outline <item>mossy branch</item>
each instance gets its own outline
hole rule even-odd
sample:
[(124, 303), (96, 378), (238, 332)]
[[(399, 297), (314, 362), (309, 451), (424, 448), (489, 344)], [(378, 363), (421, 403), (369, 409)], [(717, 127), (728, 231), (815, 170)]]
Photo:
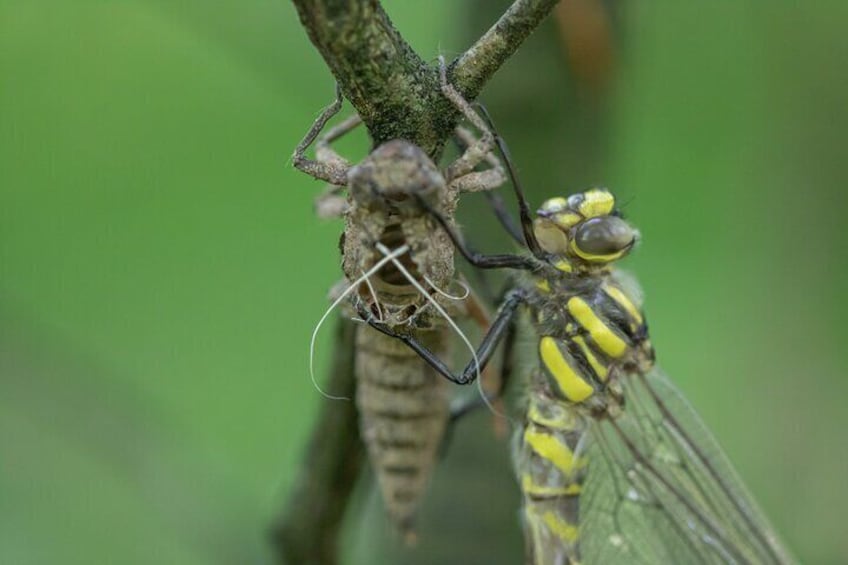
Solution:
[[(375, 145), (394, 139), (402, 138), (414, 142), (433, 157), (437, 156), (457, 122), (458, 112), (440, 93), (437, 70), (425, 62), (409, 45), (394, 26), (378, 0), (292, 0), (310, 39), (321, 54), (338, 82), (343, 93), (362, 117)], [(516, 50), (552, 9), (558, 0), (516, 0), (498, 21), (466, 52), (450, 64), (452, 81), (467, 99), (474, 99), (497, 70)]]
[(559, 0), (516, 0), (496, 23), (470, 48), (452, 63), (450, 78), (455, 87), (469, 100), (476, 98), (485, 84), (552, 10)]

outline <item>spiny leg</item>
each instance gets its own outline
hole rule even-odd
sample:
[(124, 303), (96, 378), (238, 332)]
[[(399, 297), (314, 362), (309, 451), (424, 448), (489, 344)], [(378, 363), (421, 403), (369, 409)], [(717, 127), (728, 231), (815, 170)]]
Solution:
[(467, 261), (474, 266), (484, 269), (508, 268), (534, 271), (540, 267), (537, 259), (514, 254), (506, 254), (486, 255), (478, 253), (470, 249), (455, 228), (449, 224), (448, 220), (439, 212), (423, 199), (418, 197), (419, 204), (433, 216), (447, 233), (456, 247)]
[[(484, 194), (489, 204), (501, 224), (508, 233), (519, 245), (526, 246), (521, 229), (515, 222), (507, 208), (500, 193), (494, 190), (486, 190)], [(473, 175), (483, 173), (491, 174), (490, 171), (497, 169), (500, 182), (491, 188), (496, 188), (502, 185), (505, 179), (501, 162), (495, 155), (490, 152), (485, 159), (491, 166), (491, 168), (480, 172), (475, 171), (457, 179), (451, 184), (458, 185), (459, 191), (467, 191), (464, 186), (465, 179)], [(458, 126), (453, 137), (455, 143), (462, 153), (477, 139), (465, 128)]]
[(439, 56), (439, 74), (442, 93), (463, 115), (481, 133), (480, 137), (470, 144), (460, 156), (447, 167), (445, 175), (449, 183), (459, 177), (471, 173), (478, 164), (484, 160), (494, 147), (494, 138), (483, 119), (476, 113), (472, 107), (455, 88), (447, 81), (447, 69), (444, 57)]
[(501, 377), (498, 389), (492, 394), (487, 393), (485, 398), (478, 395), (463, 399), (451, 406), (449, 419), (439, 450), (440, 456), (444, 456), (447, 452), (453, 439), (454, 431), (458, 422), (467, 415), (485, 406), (496, 405), (493, 425), (495, 436), (502, 439), (505, 435), (507, 430), (504, 420), (501, 416), (503, 395), (511, 375), (511, 360), (507, 362), (507, 356), (511, 359), (515, 344), (516, 329), (514, 321), (508, 327), (506, 334), (503, 339), (504, 347), (503, 362), (501, 370)]
[[(339, 170), (349, 170), (351, 164), (342, 157), (331, 147), (332, 143), (350, 132), (363, 123), (359, 114), (354, 114), (338, 124), (332, 127), (317, 140), (315, 147), (316, 161)], [(346, 187), (330, 183), (325, 189), (315, 200), (315, 210), (318, 217), (324, 219), (342, 218), (349, 208), (349, 202), (344, 193)]]
[(314, 201), (314, 209), (316, 216), (320, 219), (333, 219), (342, 218), (349, 209), (349, 204), (344, 192), (344, 187), (328, 183), (322, 193), (317, 196)]
[[(452, 178), (448, 184), (458, 193), (465, 192), (477, 192), (484, 191), (488, 192), (503, 185), (507, 179), (506, 174), (500, 161), (490, 150), (478, 164), (487, 163), (488, 168), (481, 170), (473, 170), (465, 174)], [(458, 125), (455, 129), (454, 139), (463, 156), (478, 140), (468, 129)]]
[[(480, 395), (473, 397), (485, 404), (489, 404), (495, 414), (499, 415), (505, 412), (501, 393), (504, 387), (504, 377), (499, 366), (490, 365), (481, 371)], [(491, 316), (486, 307), (468, 286), (468, 293), (465, 299), (465, 306), (468, 317), (476, 323), (484, 333), (492, 324)], [(497, 436), (502, 437), (505, 430), (503, 423), (503, 418), (494, 418), (493, 426)], [(509, 331), (505, 338), (507, 344), (511, 337)], [(497, 299), (498, 304), (502, 301), (503, 294)], [(482, 270), (475, 270), (476, 273), (482, 273)]]
[(357, 114), (353, 114), (338, 124), (332, 127), (319, 138), (316, 143), (316, 160), (328, 163), (335, 163), (349, 168), (350, 164), (332, 148), (331, 144), (352, 131), (363, 123), (361, 117)]
[(517, 225), (507, 209), (504, 201), (502, 197), (498, 192), (492, 191), (486, 191), (485, 196), (496, 217), (502, 226), (512, 238), (516, 242), (522, 246), (526, 245), (521, 228)]
[(525, 244), (534, 256), (541, 258), (545, 255), (536, 238), (533, 226), (533, 220), (530, 211), (530, 207), (524, 191), (514, 167), (507, 145), (498, 132), (491, 117), (486, 108), (479, 102), (477, 105), (485, 119), (488, 129), (491, 133), (500, 152), (510, 177), (519, 207), (519, 213)]
[(486, 400), (493, 401), (498, 400), (502, 398), (512, 376), (513, 370), (513, 362), (517, 332), (515, 321), (513, 319), (507, 328), (503, 340), (503, 355), (500, 376), (500, 381), (498, 389), (484, 399), (478, 396), (469, 398), (455, 404), (451, 409), (451, 424), (452, 424), (477, 409), (487, 405)]
[(346, 185), (349, 165), (335, 161), (324, 162), (319, 159), (313, 160), (305, 156), (306, 149), (312, 144), (331, 118), (341, 110), (343, 99), (340, 88), (337, 83), (336, 88), (336, 98), (332, 104), (324, 109), (295, 149), (292, 158), (294, 166), (302, 172), (335, 185)]
[(477, 370), (482, 371), (490, 360), (500, 340), (505, 336), (518, 308), (526, 299), (526, 292), (519, 288), (509, 292), (500, 307), (490, 327), (487, 331), (476, 351), (476, 356), (479, 366), (473, 358), (459, 375), (455, 375), (442, 359), (437, 356), (413, 336), (397, 333), (386, 324), (378, 322), (373, 315), (361, 302), (357, 302), (356, 307), (359, 314), (365, 322), (378, 331), (388, 336), (400, 340), (412, 349), (426, 362), (444, 377), (457, 384), (464, 385), (473, 383), (477, 377)]
[(502, 138), (498, 135), (490, 116), (482, 105), (478, 105), (482, 110), (486, 119), (481, 118), (471, 105), (447, 80), (447, 71), (444, 57), (439, 57), (439, 70), (442, 92), (481, 133), (481, 137), (476, 143), (469, 146), (465, 153), (449, 166), (447, 177), (449, 181), (458, 176), (471, 172), (490, 150), (494, 141), (497, 145), (505, 161), (519, 205), (519, 209), (525, 244), (534, 256), (541, 258), (544, 254), (535, 236), (530, 208), (513, 166), (505, 143)]

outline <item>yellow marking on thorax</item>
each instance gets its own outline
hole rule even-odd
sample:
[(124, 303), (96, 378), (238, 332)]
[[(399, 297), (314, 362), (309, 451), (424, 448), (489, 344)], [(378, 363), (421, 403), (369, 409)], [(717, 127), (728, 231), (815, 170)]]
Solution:
[(593, 387), (584, 380), (565, 358), (557, 343), (557, 340), (549, 336), (545, 336), (540, 339), (539, 349), (541, 359), (547, 370), (554, 378), (561, 391), (569, 401), (580, 403), (595, 393)]
[(590, 189), (583, 193), (584, 199), (579, 206), (579, 212), (586, 218), (591, 218), (608, 215), (612, 212), (615, 204), (615, 200), (612, 194), (606, 190), (602, 189)]
[(573, 341), (579, 346), (590, 365), (593, 370), (602, 382), (606, 382), (608, 374), (608, 368), (603, 363), (602, 364), (594, 354), (591, 349), (585, 341), (582, 336), (573, 336)]
[(562, 431), (571, 431), (579, 429), (580, 425), (573, 411), (563, 409), (558, 417), (555, 415), (550, 417), (542, 414), (537, 405), (531, 401), (527, 417), (531, 422), (550, 429)]
[(575, 543), (579, 537), (579, 530), (577, 526), (568, 522), (557, 516), (554, 512), (548, 511), (542, 517), (544, 523), (554, 536), (565, 542), (571, 544)]
[(580, 325), (588, 331), (593, 340), (604, 353), (614, 358), (619, 358), (624, 355), (627, 350), (627, 343), (602, 321), (586, 302), (581, 298), (576, 296), (569, 299), (567, 306), (568, 310)]
[(570, 448), (553, 436), (547, 433), (535, 431), (529, 427), (525, 429), (523, 438), (525, 443), (538, 455), (544, 459), (552, 463), (566, 475), (570, 475), (581, 468), (585, 466), (586, 462), (584, 458), (575, 457)]
[(569, 261), (565, 259), (563, 259), (554, 263), (554, 267), (558, 270), (562, 272), (569, 273), (573, 272), (573, 267)]
[(609, 284), (605, 284), (603, 287), (604, 292), (609, 296), (627, 312), (633, 319), (637, 326), (642, 325), (643, 321), (642, 314), (629, 297), (619, 288)]
[(550, 486), (540, 485), (534, 482), (532, 478), (528, 473), (522, 476), (522, 492), (526, 495), (540, 497), (575, 496), (580, 494), (583, 486), (578, 483), (572, 483), (566, 486)]
[(541, 291), (545, 293), (550, 293), (551, 290), (550, 285), (548, 281), (544, 279), (540, 279), (536, 281), (535, 286)]

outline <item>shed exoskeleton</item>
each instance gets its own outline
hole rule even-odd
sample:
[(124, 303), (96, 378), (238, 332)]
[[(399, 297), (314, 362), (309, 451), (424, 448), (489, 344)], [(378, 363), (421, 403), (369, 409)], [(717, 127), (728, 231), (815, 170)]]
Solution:
[[(294, 151), (293, 163), (301, 171), (331, 184), (318, 203), (319, 216), (342, 216), (346, 223), (340, 244), (345, 278), (342, 284), (350, 293), (349, 310), (378, 320), (389, 329), (413, 336), (443, 358), (451, 357), (453, 324), (446, 316), (470, 316), (485, 326), (488, 322), (484, 311), (454, 269), (454, 247), (448, 234), (439, 229), (435, 218), (422, 209), (418, 202), (425, 201), (445, 218), (452, 218), (461, 193), (491, 190), (504, 182), (505, 176), (499, 160), (492, 154), (493, 140), (487, 130), (477, 139), (467, 128), (458, 127), (455, 133), (466, 149), (442, 171), (424, 151), (407, 140), (392, 140), (377, 147), (358, 164), (351, 164), (332, 149), (330, 144), (362, 123), (357, 116), (350, 117), (318, 137), (332, 116), (340, 110), (343, 100), (339, 92), (335, 102), (324, 111)], [(357, 329), (355, 371), (357, 382), (356, 402), (360, 413), (360, 428), (390, 521), (412, 539), (415, 513), (419, 506), (451, 416), (448, 383), (406, 346), (364, 325)], [(314, 159), (308, 159), (304, 152), (317, 139)], [(465, 295), (453, 296), (455, 287), (466, 287)], [(478, 116), (472, 116), (472, 126), (485, 125)]]

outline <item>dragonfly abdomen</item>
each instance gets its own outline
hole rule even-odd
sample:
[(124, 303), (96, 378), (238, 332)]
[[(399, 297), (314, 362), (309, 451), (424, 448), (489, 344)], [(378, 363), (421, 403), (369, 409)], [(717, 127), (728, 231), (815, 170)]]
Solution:
[(533, 393), (530, 398), (526, 421), (520, 437), (516, 462), (523, 498), (524, 525), (528, 541), (528, 563), (535, 565), (555, 563), (576, 563), (579, 559), (579, 498), (584, 480), (587, 461), (581, 453), (581, 441), (587, 428), (584, 418), (570, 406), (544, 393)]

